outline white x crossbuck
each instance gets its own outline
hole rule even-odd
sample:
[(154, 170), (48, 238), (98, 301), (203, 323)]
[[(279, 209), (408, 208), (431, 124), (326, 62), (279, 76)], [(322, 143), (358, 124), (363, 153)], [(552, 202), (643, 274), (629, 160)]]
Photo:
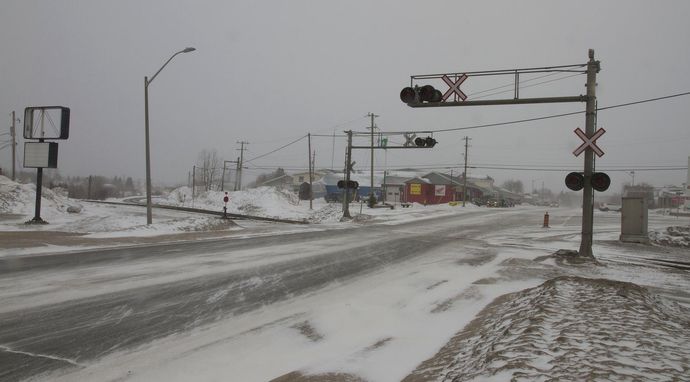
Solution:
[(582, 139), (585, 142), (579, 146), (573, 153), (577, 157), (588, 148), (591, 148), (592, 150), (597, 156), (602, 157), (604, 153), (596, 144), (596, 140), (603, 135), (607, 131), (603, 128), (598, 129), (591, 137), (587, 137), (586, 133), (581, 130), (580, 128), (576, 128), (574, 131), (576, 135)]
[(458, 77), (456, 82), (454, 82), (446, 75), (442, 75), (442, 79), (450, 88), (443, 94), (442, 101), (446, 101), (452, 94), (456, 94), (458, 97), (464, 101), (468, 98), (463, 91), (461, 91), (459, 87), (468, 77), (466, 74), (463, 74), (459, 77)]

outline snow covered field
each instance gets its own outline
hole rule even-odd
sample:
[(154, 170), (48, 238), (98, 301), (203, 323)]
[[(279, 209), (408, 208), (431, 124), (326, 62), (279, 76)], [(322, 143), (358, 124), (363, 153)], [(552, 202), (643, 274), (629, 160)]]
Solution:
[[(358, 381), (390, 381), (617, 380), (687, 380), (690, 373), (690, 276), (689, 270), (660, 265), (651, 258), (690, 262), (690, 251), (681, 246), (669, 247), (623, 244), (617, 241), (620, 230), (620, 213), (595, 211), (595, 261), (573, 261), (566, 256), (553, 256), (558, 249), (578, 249), (580, 225), (579, 211), (565, 208), (550, 209), (551, 228), (541, 228), (542, 208), (522, 207), (499, 211), (479, 207), (419, 206), (408, 208), (362, 210), (365, 215), (354, 222), (341, 223), (339, 207), (316, 201), (312, 212), (307, 205), (265, 188), (255, 192), (232, 193), (228, 211), (321, 222), (294, 230), (342, 229), (360, 224), (384, 227), (393, 235), (422, 235), (432, 241), (439, 235), (448, 242), (417, 257), (344, 282), (334, 282), (321, 289), (160, 339), (136, 349), (118, 352), (64, 373), (42, 376), (39, 380), (62, 381)], [(0, 181), (4, 217), (0, 230), (48, 229), (92, 235), (153, 235), (189, 229), (201, 229), (218, 218), (154, 211), (156, 229), (145, 228), (145, 210), (83, 203), (81, 214), (67, 214), (68, 200), (47, 196), (45, 217), (51, 225), (23, 227), (20, 223), (32, 215), (33, 200)], [(650, 213), (650, 230), (665, 236), (669, 226), (688, 227), (688, 219)], [(219, 209), (222, 193), (210, 193), (195, 200), (195, 208)], [(440, 216), (459, 216), (465, 223), (456, 233), (433, 219)], [(182, 189), (159, 202), (191, 206)], [(193, 265), (194, 258), (171, 261), (163, 277), (183, 277), (171, 272), (179, 265)], [(297, 256), (318, 250), (301, 244), (281, 248)], [(206, 296), (206, 304), (214, 304), (229, 291), (221, 288)], [(247, 288), (256, 288), (269, 281), (256, 277)], [(197, 270), (198, 275), (221, 271), (217, 267)], [(240, 225), (227, 232), (253, 231)], [(360, 211), (352, 205), (353, 216)]]

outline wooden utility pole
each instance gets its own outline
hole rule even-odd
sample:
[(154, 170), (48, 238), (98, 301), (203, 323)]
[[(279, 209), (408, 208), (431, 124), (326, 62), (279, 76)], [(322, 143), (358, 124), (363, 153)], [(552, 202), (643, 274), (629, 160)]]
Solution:
[[(593, 258), (592, 246), (593, 240), (593, 188), (591, 182), (594, 166), (594, 151), (589, 147), (585, 152), (584, 177), (583, 200), (582, 235), (579, 255)], [(586, 119), (585, 132), (588, 137), (592, 137), (595, 132), (596, 106), (596, 75), (600, 69), (600, 62), (594, 60), (594, 50), (590, 49), (588, 53), (589, 59), (587, 66), (587, 84)]]
[(238, 182), (237, 190), (241, 190), (242, 184), (243, 161), (243, 154), (246, 149), (245, 150), (245, 145), (249, 145), (249, 142), (243, 141), (241, 141), (236, 143), (241, 144), (241, 148), (239, 150), (241, 151), (240, 158), (237, 160), (239, 161), (238, 165), (237, 184)]
[(235, 179), (233, 191), (238, 191), (238, 178), (240, 171), (240, 157), (237, 157), (236, 164)]
[(469, 137), (465, 136), (467, 137), (464, 137), (465, 143), (464, 164), (463, 186), (463, 207), (467, 206), (466, 205), (467, 197), (467, 173), (468, 151), (468, 145)]
[(221, 178), (221, 191), (224, 191), (225, 180), (224, 177), (225, 173), (227, 170), (226, 164), (229, 163), (239, 163), (239, 159), (238, 161), (232, 161), (224, 160), (223, 163), (223, 172)]

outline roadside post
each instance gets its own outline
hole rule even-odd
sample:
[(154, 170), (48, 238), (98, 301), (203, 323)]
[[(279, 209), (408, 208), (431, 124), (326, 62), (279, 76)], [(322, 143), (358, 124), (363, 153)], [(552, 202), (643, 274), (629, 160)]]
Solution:
[(58, 142), (45, 142), (45, 140), (55, 140), (68, 139), (69, 133), (70, 109), (62, 106), (39, 106), (25, 108), (24, 121), (24, 139), (29, 140), (38, 140), (25, 142), (24, 153), (24, 168), (37, 168), (35, 215), (33, 219), (25, 224), (49, 224), (40, 217), (43, 168), (57, 168)]
[(227, 204), (229, 201), (229, 199), (228, 192), (225, 192), (225, 196), (223, 198), (224, 205), (223, 210), (223, 218), (226, 219), (227, 219)]

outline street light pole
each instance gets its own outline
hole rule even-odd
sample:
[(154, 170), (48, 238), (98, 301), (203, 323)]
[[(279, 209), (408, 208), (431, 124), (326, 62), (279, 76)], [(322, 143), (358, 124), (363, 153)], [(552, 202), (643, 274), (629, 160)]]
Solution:
[(156, 73), (152, 76), (150, 80), (145, 75), (145, 92), (145, 149), (146, 171), (146, 189), (147, 211), (147, 225), (152, 225), (152, 211), (151, 188), (151, 176), (150, 153), (149, 126), (149, 111), (148, 92), (148, 88), (155, 78), (172, 59), (179, 54), (191, 52), (196, 49), (192, 47), (189, 47), (177, 52), (170, 57)]

